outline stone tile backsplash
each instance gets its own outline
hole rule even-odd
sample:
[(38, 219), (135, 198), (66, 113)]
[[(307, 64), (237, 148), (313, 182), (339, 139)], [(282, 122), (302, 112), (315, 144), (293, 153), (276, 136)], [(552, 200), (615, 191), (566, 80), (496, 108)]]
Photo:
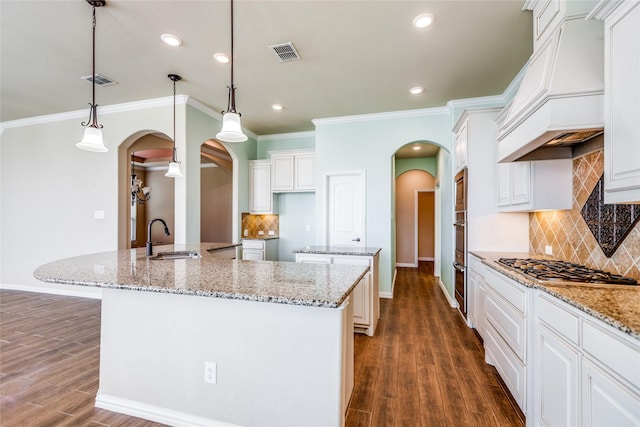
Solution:
[(551, 245), (553, 249), (553, 258), (560, 259), (630, 277), (640, 281), (640, 222), (633, 228), (611, 257), (607, 258), (589, 229), (581, 214), (581, 210), (598, 181), (603, 172), (603, 153), (601, 150), (573, 159), (573, 206), (572, 210), (536, 212), (530, 214), (530, 226), (529, 231), (530, 251), (536, 254), (545, 255), (545, 245)]
[[(242, 237), (263, 237), (259, 234), (259, 230), (263, 232), (263, 236), (268, 236), (270, 231), (274, 231), (274, 236), (279, 236), (279, 216), (275, 214), (255, 215), (247, 213), (242, 213)], [(245, 230), (247, 230), (247, 236), (243, 235)]]

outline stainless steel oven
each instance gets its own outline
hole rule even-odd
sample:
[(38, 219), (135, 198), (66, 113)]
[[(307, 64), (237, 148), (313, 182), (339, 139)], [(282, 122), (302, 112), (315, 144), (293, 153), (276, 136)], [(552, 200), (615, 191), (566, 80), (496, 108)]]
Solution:
[(455, 195), (455, 220), (454, 224), (455, 238), (455, 258), (453, 263), (455, 278), (455, 298), (458, 304), (459, 310), (465, 318), (467, 310), (466, 299), (466, 272), (467, 258), (466, 254), (467, 236), (467, 214), (466, 210), (467, 196), (467, 169), (465, 168), (455, 176), (455, 183), (454, 187)]

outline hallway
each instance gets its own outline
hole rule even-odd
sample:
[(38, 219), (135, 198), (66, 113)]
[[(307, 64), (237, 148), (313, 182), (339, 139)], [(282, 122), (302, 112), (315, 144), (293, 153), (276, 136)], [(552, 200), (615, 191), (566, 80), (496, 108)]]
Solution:
[(522, 415), (499, 384), (495, 368), (485, 364), (482, 345), (474, 332), (465, 325), (457, 310), (451, 308), (433, 276), (433, 262), (419, 262), (419, 268), (398, 268), (394, 299), (381, 299), (381, 316), (375, 337), (355, 335), (355, 386), (347, 418), (347, 427), (378, 426), (426, 427), (435, 426), (524, 426)]
[[(432, 262), (421, 262), (419, 268), (399, 268), (394, 300), (381, 299), (381, 317), (375, 338), (355, 334), (355, 386), (347, 418), (347, 427), (426, 426), (524, 426), (523, 422), (496, 379), (496, 371), (484, 363), (482, 347), (474, 333), (465, 326), (457, 311), (449, 307), (432, 274)], [(89, 299), (36, 293), (2, 290), (0, 294), (0, 424), (4, 427), (101, 426), (152, 427), (160, 424), (94, 408), (94, 401), (98, 386), (100, 332), (100, 301)]]

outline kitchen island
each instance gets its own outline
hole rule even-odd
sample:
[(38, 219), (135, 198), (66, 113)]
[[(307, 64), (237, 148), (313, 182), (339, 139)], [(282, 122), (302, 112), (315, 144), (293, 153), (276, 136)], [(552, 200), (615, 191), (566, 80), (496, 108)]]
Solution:
[(100, 383), (96, 401), (98, 407), (173, 425), (218, 425), (339, 426), (344, 424), (345, 412), (353, 385), (353, 311), (349, 296), (368, 272), (368, 267), (348, 265), (309, 265), (283, 262), (230, 260), (216, 257), (211, 243), (188, 245), (168, 245), (155, 247), (153, 252), (197, 251), (198, 258), (162, 260), (146, 258), (144, 248), (86, 255), (57, 261), (39, 267), (34, 274), (41, 281), (102, 288)]
[(300, 248), (293, 250), (297, 262), (301, 263), (336, 264), (344, 264), (369, 266), (370, 269), (360, 284), (355, 289), (352, 294), (352, 301), (354, 316), (354, 330), (369, 336), (374, 336), (380, 315), (379, 273), (378, 272), (380, 248), (372, 247), (321, 246), (317, 245)]

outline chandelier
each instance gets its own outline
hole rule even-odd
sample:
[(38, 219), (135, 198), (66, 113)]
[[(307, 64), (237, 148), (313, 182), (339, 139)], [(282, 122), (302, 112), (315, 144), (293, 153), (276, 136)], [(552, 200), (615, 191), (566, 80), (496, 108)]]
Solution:
[(134, 155), (136, 153), (132, 153), (131, 156), (131, 205), (133, 206), (137, 203), (142, 204), (150, 199), (151, 187), (143, 187), (143, 181), (139, 179), (136, 173), (135, 174)]

